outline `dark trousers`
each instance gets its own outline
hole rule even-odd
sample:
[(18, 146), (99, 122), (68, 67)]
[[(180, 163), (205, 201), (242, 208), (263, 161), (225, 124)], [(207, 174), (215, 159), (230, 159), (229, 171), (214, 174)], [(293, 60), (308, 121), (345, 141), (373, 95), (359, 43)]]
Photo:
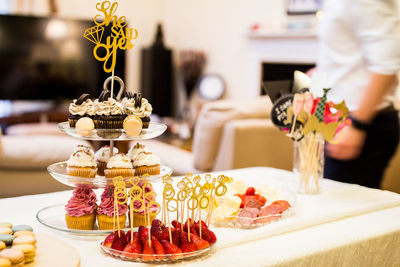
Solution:
[(398, 112), (396, 111), (382, 113), (377, 115), (367, 133), (366, 140), (360, 155), (357, 159), (346, 161), (337, 160), (325, 155), (324, 177), (338, 181), (357, 184), (374, 188), (379, 188), (383, 175), (385, 169), (396, 150), (399, 139), (399, 132), (400, 130)]

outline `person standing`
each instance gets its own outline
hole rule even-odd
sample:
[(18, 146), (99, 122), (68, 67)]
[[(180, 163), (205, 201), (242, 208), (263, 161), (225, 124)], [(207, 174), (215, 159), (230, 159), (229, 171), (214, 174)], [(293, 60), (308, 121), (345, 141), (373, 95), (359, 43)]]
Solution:
[(327, 86), (332, 88), (328, 95), (329, 100), (340, 102), (344, 99), (349, 108), (352, 125), (345, 128), (338, 144), (327, 144), (325, 148), (325, 158), (324, 177), (345, 182), (354, 183), (379, 189), (384, 171), (395, 151), (399, 140), (399, 120), (398, 113), (393, 106), (394, 94), (398, 85), (397, 76), (400, 69), (400, 25), (396, 0), (324, 0), (323, 11), (319, 31), (320, 50), (317, 65), (318, 71), (326, 74), (327, 80)]

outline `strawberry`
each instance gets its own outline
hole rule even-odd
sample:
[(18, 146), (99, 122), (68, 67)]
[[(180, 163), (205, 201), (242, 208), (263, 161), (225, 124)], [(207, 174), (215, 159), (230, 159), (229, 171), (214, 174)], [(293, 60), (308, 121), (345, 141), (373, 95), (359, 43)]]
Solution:
[[(172, 240), (173, 244), (179, 247), (180, 245), (180, 234), (181, 230), (179, 229), (172, 229)], [(167, 241), (169, 241), (168, 239)]]
[[(202, 220), (201, 221), (202, 225), (202, 229), (204, 226), (204, 228), (208, 228), (207, 224)], [(195, 224), (199, 225), (200, 221), (201, 220), (197, 221), (197, 223)]]
[(204, 249), (210, 246), (210, 245), (206, 240), (202, 239), (200, 239), (197, 235), (191, 234), (190, 235), (191, 239), (196, 246), (198, 250)]
[(162, 245), (158, 239), (153, 236), (151, 238), (153, 248), (155, 252), (156, 255), (157, 253), (157, 258), (161, 260), (165, 258), (164, 253), (165, 255), (165, 251)]
[(174, 244), (172, 242), (172, 244), (165, 240), (161, 240), (161, 243), (163, 246), (166, 254), (178, 254), (173, 256), (170, 255), (170, 258), (173, 259), (178, 259), (182, 257), (182, 250)]
[(115, 236), (112, 243), (111, 248), (116, 250), (121, 251), (125, 248), (126, 244), (127, 244), (125, 234), (121, 229), (118, 234), (118, 232), (115, 233)]
[[(205, 240), (210, 244), (216, 243), (217, 239), (215, 235), (212, 231), (207, 228), (203, 228), (202, 226), (202, 235), (201, 235), (204, 240)], [(199, 234), (199, 225), (196, 225), (196, 229)], [(199, 235), (200, 237), (200, 234)]]
[(262, 196), (261, 195), (258, 199), (258, 201), (259, 201), (261, 206), (264, 206), (266, 202), (266, 198)]
[(192, 252), (197, 250), (197, 246), (191, 241), (189, 242), (187, 233), (185, 232), (181, 232), (180, 235), (180, 239), (181, 243), (180, 244), (180, 248), (184, 253), (187, 252)]
[(149, 233), (147, 228), (143, 226), (139, 226), (139, 238), (142, 244), (143, 247), (145, 243), (148, 238), (148, 235)]
[(190, 225), (192, 225), (195, 223), (189, 218), (188, 218), (183, 227), (183, 229), (186, 233), (188, 230), (188, 226), (190, 221)]
[(154, 261), (156, 258), (154, 250), (150, 241), (148, 240), (146, 240), (144, 246), (142, 253), (142, 259), (145, 261)]
[(181, 229), (181, 225), (180, 222), (176, 221), (178, 220), (173, 220), (171, 224), (172, 224), (174, 228), (176, 228)]
[(160, 228), (165, 227), (163, 223), (158, 219), (154, 219), (151, 226), (154, 227), (162, 227)]
[(245, 195), (254, 195), (255, 193), (255, 188), (253, 187), (248, 187), (246, 191)]
[(114, 233), (109, 234), (105, 239), (103, 243), (104, 246), (111, 248), (112, 243), (115, 237), (116, 232), (112, 232)]
[[(139, 239), (139, 235), (138, 232), (134, 232), (133, 234), (133, 238), (131, 242), (128, 242), (128, 243), (123, 250), (125, 256), (132, 258), (139, 258), (142, 251), (142, 247)], [(128, 234), (127, 235), (128, 237)]]

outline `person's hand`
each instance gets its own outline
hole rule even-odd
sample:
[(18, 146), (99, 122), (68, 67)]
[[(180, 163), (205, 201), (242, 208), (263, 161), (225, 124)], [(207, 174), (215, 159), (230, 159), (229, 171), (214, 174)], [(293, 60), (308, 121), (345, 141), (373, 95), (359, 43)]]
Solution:
[(342, 134), (341, 138), (337, 144), (327, 144), (326, 149), (327, 154), (331, 157), (340, 160), (349, 160), (357, 158), (360, 154), (366, 138), (366, 133), (351, 126), (343, 128), (341, 135)]

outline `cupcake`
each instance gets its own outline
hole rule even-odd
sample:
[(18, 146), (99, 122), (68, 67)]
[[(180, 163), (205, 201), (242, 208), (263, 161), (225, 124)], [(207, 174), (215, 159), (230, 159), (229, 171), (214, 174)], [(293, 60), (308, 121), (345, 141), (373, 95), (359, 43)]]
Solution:
[(74, 99), (72, 103), (69, 106), (69, 114), (68, 119), (70, 127), (75, 127), (76, 123), (80, 118), (85, 117), (92, 117), (93, 113), (93, 112), (92, 108), (93, 104), (92, 100), (89, 98), (90, 94), (82, 94), (78, 99)]
[[(151, 201), (155, 201), (156, 195), (154, 191), (153, 190), (154, 194), (151, 196), (154, 198), (150, 199), (150, 200), (145, 198), (145, 205), (144, 209), (141, 208), (143, 204), (143, 202), (138, 200), (135, 200), (132, 205), (133, 205), (135, 210), (142, 210), (139, 212), (133, 212), (133, 222), (130, 221), (130, 223), (133, 223), (133, 227), (146, 226), (147, 222), (147, 225), (151, 225), (152, 221), (155, 219), (157, 214), (159, 210), (159, 206), (153, 204), (153, 205), (149, 206), (149, 203), (151, 199)], [(146, 188), (145, 186), (145, 192), (148, 193), (151, 191), (151, 187), (147, 186)], [(138, 184), (143, 188), (143, 184), (142, 182)], [(150, 222), (148, 222), (148, 219), (150, 219)], [(149, 212), (149, 216), (147, 215)]]
[(127, 177), (131, 177), (135, 175), (135, 171), (133, 168), (132, 162), (130, 160), (125, 154), (120, 153), (110, 157), (105, 168), (104, 173), (107, 178), (113, 178), (117, 176)]
[(145, 152), (149, 152), (145, 145), (138, 143), (135, 144), (135, 145), (130, 148), (127, 155), (132, 161), (133, 162), (140, 153)]
[(122, 100), (123, 110), (126, 115), (135, 115), (139, 117), (142, 121), (143, 125), (143, 128), (148, 128), (150, 123), (150, 116), (152, 112), (152, 107), (148, 100), (144, 98), (143, 99), (140, 93), (138, 94), (134, 94), (134, 98), (127, 98), (127, 97)]
[(75, 152), (70, 156), (70, 157), (67, 162), (67, 174), (73, 176), (83, 177), (90, 178), (94, 178), (96, 174), (97, 170), (97, 166), (93, 155), (88, 152), (84, 150), (80, 150)]
[(135, 172), (137, 176), (141, 176), (145, 174), (152, 175), (159, 175), (160, 173), (160, 160), (157, 156), (150, 152), (140, 152), (136, 157), (133, 162), (133, 166), (135, 170)]
[(122, 104), (118, 102), (113, 98), (110, 97), (110, 92), (103, 91), (99, 98), (95, 100), (93, 104), (93, 108), (94, 120), (95, 128), (100, 129), (122, 129), (124, 117), (123, 113), (123, 109)]
[[(98, 217), (98, 224), (100, 230), (109, 230), (114, 228), (114, 212), (115, 212), (114, 208), (114, 191), (113, 187), (106, 188), (101, 196), (101, 202), (97, 210)], [(120, 229), (125, 228), (126, 214), (128, 210), (127, 205), (118, 204), (118, 219), (115, 213), (115, 229), (118, 223)]]
[(92, 148), (90, 146), (82, 145), (77, 145), (74, 150), (74, 152), (83, 151), (87, 153), (92, 156), (94, 156), (94, 152)]
[(75, 189), (71, 198), (65, 208), (66, 211), (65, 218), (68, 229), (90, 230), (94, 230), (93, 229), (95, 222), (96, 214), (95, 216), (96, 204), (96, 195), (92, 189), (88, 187), (83, 186)]
[[(96, 152), (94, 156), (97, 164), (97, 174), (103, 176), (104, 176), (104, 170), (106, 167), (108, 159), (111, 157), (110, 152), (111, 152), (110, 148), (111, 147), (107, 145), (105, 146), (104, 146), (98, 150)], [(114, 147), (113, 149), (113, 153), (112, 154), (114, 155), (118, 153), (118, 148)]]

